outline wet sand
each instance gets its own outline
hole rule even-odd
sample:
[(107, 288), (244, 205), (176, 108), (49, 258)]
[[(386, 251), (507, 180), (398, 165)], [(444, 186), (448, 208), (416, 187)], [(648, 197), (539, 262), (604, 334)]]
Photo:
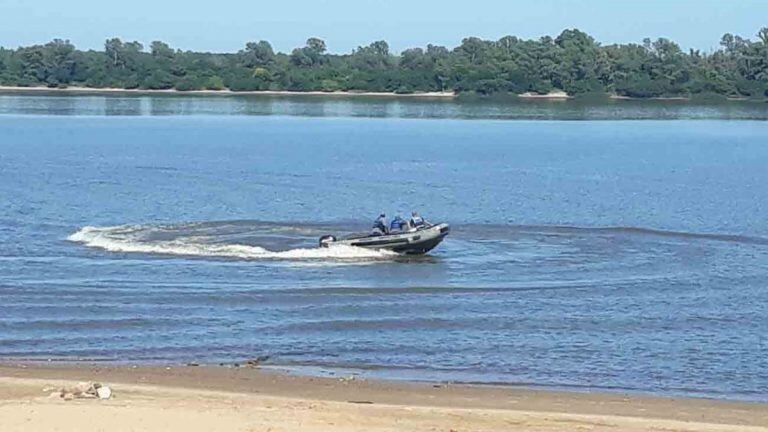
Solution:
[[(563, 431), (580, 430), (603, 431), (768, 431), (768, 404), (733, 402), (686, 398), (664, 398), (606, 393), (577, 393), (502, 387), (383, 381), (343, 378), (321, 378), (292, 375), (276, 370), (243, 367), (233, 368), (215, 366), (111, 366), (107, 365), (9, 364), (0, 367), (0, 430), (4, 432), (19, 431), (131, 431), (371, 431)], [(97, 381), (112, 387), (115, 397), (108, 401), (92, 400), (64, 401), (43, 391), (45, 387), (69, 385), (80, 381)]]

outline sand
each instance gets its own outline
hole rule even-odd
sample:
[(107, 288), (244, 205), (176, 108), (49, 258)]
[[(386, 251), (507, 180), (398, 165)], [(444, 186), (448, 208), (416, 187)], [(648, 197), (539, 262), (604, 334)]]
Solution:
[(556, 90), (545, 94), (541, 94), (530, 92), (526, 92), (518, 95), (519, 98), (528, 99), (535, 99), (558, 100), (562, 100), (569, 99), (573, 98), (563, 91)]
[[(343, 378), (313, 378), (260, 369), (213, 367), (171, 367), (10, 365), (0, 367), (0, 432), (65, 431), (185, 431), (274, 431), (620, 431), (768, 431), (768, 405), (695, 399), (675, 399), (596, 393), (573, 393), (512, 388), (378, 381)], [(98, 381), (112, 386), (115, 397), (109, 400), (65, 400), (50, 397), (42, 390), (49, 386), (71, 385), (79, 381)]]
[(632, 97), (614, 94), (609, 95), (609, 99), (618, 100), (640, 100), (663, 101), (688, 101), (692, 100), (688, 97), (681, 96), (677, 96), (661, 97), (663, 96), (655, 97), (650, 97), (644, 98)]
[(0, 86), (0, 92), (13, 93), (78, 93), (101, 94), (128, 94), (151, 95), (155, 94), (186, 95), (214, 95), (226, 96), (241, 95), (246, 96), (250, 95), (277, 96), (332, 96), (355, 97), (385, 97), (408, 98), (452, 98), (457, 95), (453, 92), (419, 92), (404, 94), (388, 92), (371, 92), (337, 91), (330, 92), (316, 91), (242, 91), (220, 90), (199, 90), (181, 91), (173, 89), (161, 89), (157, 90), (145, 89), (95, 88), (72, 86), (64, 88), (34, 87), (22, 87)]

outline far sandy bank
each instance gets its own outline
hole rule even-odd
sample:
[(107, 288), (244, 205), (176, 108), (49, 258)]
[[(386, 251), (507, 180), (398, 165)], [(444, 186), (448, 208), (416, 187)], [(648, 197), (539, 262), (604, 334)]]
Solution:
[[(147, 96), (158, 95), (225, 96), (259, 96), (290, 97), (305, 96), (309, 97), (370, 98), (453, 100), (461, 96), (476, 97), (485, 97), (474, 94), (459, 94), (451, 91), (441, 92), (422, 92), (406, 93), (384, 92), (343, 91), (234, 91), (226, 89), (220, 90), (192, 90), (184, 91), (173, 89), (143, 89), (99, 88), (72, 86), (63, 88), (0, 86), (0, 95), (7, 94), (33, 95), (37, 94), (104, 95), (143, 95)], [(556, 90), (551, 92), (542, 94), (531, 92), (527, 92), (519, 94), (501, 94), (501, 96), (525, 101), (558, 101), (579, 100), (582, 96), (574, 96), (560, 90)], [(685, 96), (651, 97), (632, 97), (607, 93), (603, 95), (592, 95), (592, 97), (604, 97), (604, 101), (644, 101), (667, 102), (693, 102), (693, 98)], [(742, 102), (765, 102), (765, 100), (742, 97), (724, 97), (719, 101)]]
[(34, 87), (22, 87), (0, 86), (0, 92), (21, 93), (79, 93), (102, 94), (142, 94), (147, 95), (160, 94), (183, 95), (222, 95), (226, 96), (239, 95), (291, 96), (333, 96), (356, 97), (381, 97), (404, 98), (452, 98), (457, 95), (452, 92), (423, 92), (417, 93), (371, 92), (341, 91), (326, 92), (320, 91), (247, 91), (215, 90), (196, 90), (182, 91), (174, 89), (132, 89), (110, 88), (97, 88), (73, 86), (64, 88)]

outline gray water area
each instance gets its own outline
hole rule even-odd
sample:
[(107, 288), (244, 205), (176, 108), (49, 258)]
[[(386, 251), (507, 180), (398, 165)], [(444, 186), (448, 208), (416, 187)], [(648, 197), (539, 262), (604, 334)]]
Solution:
[(459, 97), (455, 99), (447, 98), (338, 96), (198, 95), (159, 95), (145, 96), (116, 93), (107, 95), (90, 94), (80, 95), (45, 93), (32, 95), (0, 92), (0, 114), (83, 116), (157, 116), (202, 115), (275, 116), (388, 118), (419, 119), (488, 119), (549, 120), (712, 119), (747, 120), (768, 120), (768, 101), (741, 101), (695, 102), (680, 100), (613, 100), (609, 99), (591, 100), (531, 100), (504, 98)]
[[(756, 112), (715, 116), (704, 108), (680, 106), (662, 120), (625, 120), (653, 114), (622, 111), (597, 120), (569, 121), (524, 119), (572, 119), (578, 108), (536, 104), (534, 108), (459, 106), (441, 101), (195, 98), (0, 96), (0, 261), (0, 358), (157, 362), (232, 362), (269, 354), (269, 365), (307, 370), (361, 370), (371, 376), (594, 389), (767, 401), (768, 389), (768, 122), (747, 120)], [(317, 249), (319, 235), (365, 230), (380, 211), (405, 214), (413, 209), (453, 225), (452, 235), (429, 256), (407, 257), (350, 249)], [(105, 106), (118, 103), (146, 108), (109, 111)]]

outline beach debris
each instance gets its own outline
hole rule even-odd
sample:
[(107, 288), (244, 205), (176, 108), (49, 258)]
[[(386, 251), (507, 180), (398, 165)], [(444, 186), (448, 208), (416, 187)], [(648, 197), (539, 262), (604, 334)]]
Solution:
[(251, 359), (248, 360), (244, 363), (249, 367), (255, 368), (257, 367), (263, 362), (268, 360), (271, 357), (268, 355), (264, 355)]
[(186, 366), (191, 367), (195, 367), (199, 366), (199, 363), (194, 362), (190, 362), (186, 364)]
[(110, 387), (102, 385), (101, 383), (87, 382), (80, 382), (74, 386), (55, 388), (47, 387), (42, 390), (46, 392), (50, 392), (49, 397), (57, 397), (67, 401), (78, 399), (101, 399), (105, 400), (111, 398), (113, 393)]
[(372, 401), (364, 400), (349, 400), (348, 403), (355, 404), (373, 404), (373, 402)]
[(348, 375), (350, 376), (346, 377), (339, 378), (339, 381), (345, 383), (358, 380), (357, 376), (355, 375)]
[(101, 399), (105, 400), (110, 399), (112, 395), (112, 391), (110, 387), (106, 386), (101, 386), (96, 389), (97, 393), (97, 396)]

